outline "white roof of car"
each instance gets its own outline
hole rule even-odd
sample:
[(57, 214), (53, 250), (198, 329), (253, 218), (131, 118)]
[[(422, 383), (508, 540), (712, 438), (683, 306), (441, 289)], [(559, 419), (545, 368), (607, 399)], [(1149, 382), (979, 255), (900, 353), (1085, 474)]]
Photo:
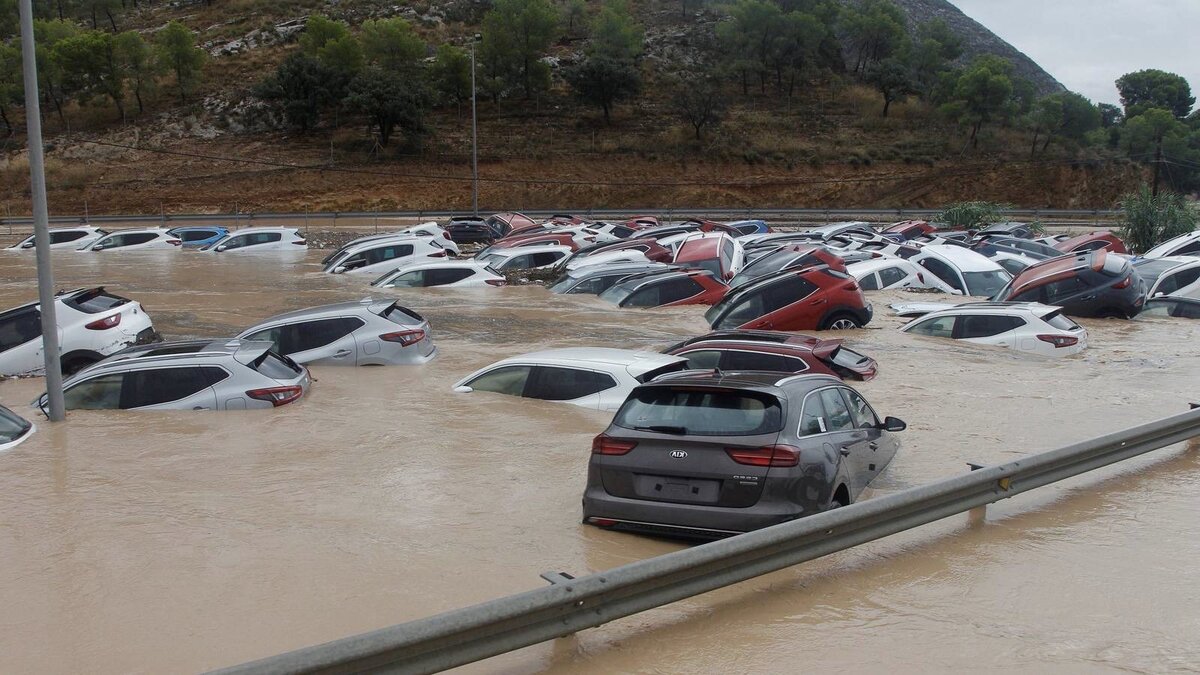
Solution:
[(144, 233), (167, 234), (168, 230), (167, 228), (157, 227), (149, 227), (147, 228), (138, 228), (118, 229), (109, 231), (107, 236), (118, 234)]
[(922, 247), (922, 251), (937, 255), (947, 260), (964, 272), (979, 272), (1001, 270), (1004, 269), (993, 261), (980, 253), (963, 247), (952, 245), (935, 245), (931, 244)]
[(966, 314), (981, 315), (999, 315), (1032, 314), (1039, 318), (1055, 312), (1060, 312), (1062, 308), (1034, 302), (969, 302), (958, 305), (950, 306), (925, 314), (923, 318), (938, 316)]
[(265, 226), (263, 227), (251, 227), (234, 230), (229, 230), (229, 235), (236, 235), (252, 233), (272, 233), (276, 232), (283, 233), (298, 233), (298, 229), (294, 227)]
[(635, 377), (650, 371), (686, 360), (682, 357), (649, 352), (610, 348), (585, 348), (554, 349), (530, 353), (502, 360), (489, 367), (505, 364), (523, 364), (552, 365), (600, 368), (605, 370), (624, 369)]
[(1200, 238), (1200, 229), (1192, 232), (1181, 235), (1155, 246), (1144, 254), (1145, 257), (1161, 257), (1165, 254), (1183, 245)]
[(504, 248), (494, 250), (487, 253), (485, 257), (498, 256), (502, 256), (506, 259), (519, 255), (531, 254), (549, 252), (561, 252), (565, 254), (571, 253), (571, 248), (566, 246), (558, 245), (540, 245), (536, 246), (531, 246)]
[(476, 269), (483, 269), (487, 267), (487, 263), (472, 259), (465, 260), (453, 260), (438, 262), (414, 262), (410, 264), (398, 266), (386, 274), (389, 275), (396, 273), (406, 273), (411, 271), (415, 271), (433, 269), (461, 269), (465, 268)]
[(867, 274), (891, 267), (899, 267), (911, 270), (918, 268), (915, 264), (903, 258), (890, 256), (857, 262), (847, 265), (847, 270), (851, 275), (860, 274)]

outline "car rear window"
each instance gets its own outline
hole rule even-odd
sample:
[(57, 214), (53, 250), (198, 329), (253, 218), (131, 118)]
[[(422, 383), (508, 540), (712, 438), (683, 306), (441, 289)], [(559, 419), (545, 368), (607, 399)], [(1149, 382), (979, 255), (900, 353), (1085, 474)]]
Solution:
[(267, 351), (251, 363), (251, 368), (269, 378), (277, 380), (291, 380), (303, 372), (302, 368), (289, 358)]
[(843, 346), (835, 350), (832, 354), (830, 358), (833, 363), (837, 365), (849, 368), (862, 366), (869, 361), (868, 357)]
[(704, 388), (651, 386), (635, 390), (616, 415), (613, 423), (623, 428), (702, 436), (747, 436), (779, 432), (782, 426), (782, 409), (777, 398), (764, 393)]
[(95, 289), (64, 300), (64, 304), (79, 311), (93, 314), (102, 312), (129, 303), (128, 299), (107, 293), (102, 289)]
[(394, 303), (381, 313), (381, 316), (395, 323), (403, 325), (408, 325), (414, 322), (420, 323), (425, 320), (415, 311), (401, 306), (397, 303)]
[(1080, 326), (1070, 319), (1058, 312), (1041, 317), (1045, 322), (1057, 329), (1071, 331), (1079, 330)]

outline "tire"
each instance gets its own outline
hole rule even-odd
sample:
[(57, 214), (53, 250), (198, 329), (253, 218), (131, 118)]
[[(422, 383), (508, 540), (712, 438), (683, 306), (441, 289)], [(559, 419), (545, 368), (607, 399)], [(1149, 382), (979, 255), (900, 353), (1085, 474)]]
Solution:
[(832, 510), (844, 507), (845, 505), (841, 503), (840, 498), (834, 497), (831, 501), (828, 508), (825, 510)]
[(857, 318), (850, 314), (844, 313), (839, 313), (827, 317), (822, 323), (818, 330), (850, 330), (857, 329), (862, 327)]

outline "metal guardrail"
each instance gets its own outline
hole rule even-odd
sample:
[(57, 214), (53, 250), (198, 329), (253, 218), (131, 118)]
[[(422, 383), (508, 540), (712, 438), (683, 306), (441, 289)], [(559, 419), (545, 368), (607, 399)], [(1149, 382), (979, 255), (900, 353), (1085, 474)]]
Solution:
[(385, 670), (406, 673), (430, 673), (462, 665), (569, 634), (713, 590), (951, 516), (1200, 435), (1200, 410), (1195, 410), (1059, 449), (830, 511), (575, 579), (563, 574), (544, 574), (551, 586), (222, 670), (221, 675), (277, 673), (341, 673)]

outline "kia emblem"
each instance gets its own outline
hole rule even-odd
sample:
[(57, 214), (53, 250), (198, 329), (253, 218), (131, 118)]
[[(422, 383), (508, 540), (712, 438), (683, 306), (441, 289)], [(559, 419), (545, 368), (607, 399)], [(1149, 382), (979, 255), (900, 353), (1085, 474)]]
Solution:
[(683, 459), (687, 457), (688, 453), (682, 450), (675, 450), (670, 453), (670, 457), (677, 459)]

